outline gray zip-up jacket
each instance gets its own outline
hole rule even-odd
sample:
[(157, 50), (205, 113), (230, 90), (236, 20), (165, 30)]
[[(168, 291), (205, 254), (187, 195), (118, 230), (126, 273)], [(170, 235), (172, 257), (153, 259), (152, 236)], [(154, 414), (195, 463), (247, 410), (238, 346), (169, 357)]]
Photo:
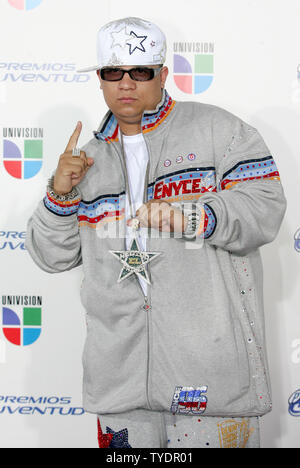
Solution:
[(116, 118), (109, 111), (92, 139), (82, 149), (96, 161), (78, 187), (79, 197), (71, 202), (57, 203), (48, 192), (28, 222), (26, 246), (35, 263), (47, 272), (58, 273), (83, 264), (84, 279), (81, 290), (82, 302), (87, 312), (87, 336), (83, 356), (84, 377), (83, 386), (83, 405), (86, 411), (99, 414), (123, 412), (137, 408), (224, 417), (264, 415), (271, 409), (270, 387), (265, 347), (263, 301), (263, 272), (259, 247), (274, 240), (282, 222), (286, 207), (286, 202), (275, 161), (257, 130), (230, 113), (215, 106), (192, 102), (174, 102), (164, 90), (163, 98), (155, 110), (143, 113), (142, 129), (149, 153), (149, 163), (145, 183), (144, 202), (153, 198), (173, 203), (199, 203), (204, 208), (203, 233), (196, 241), (186, 241), (175, 236), (149, 235), (147, 239), (147, 251), (162, 252), (148, 266), (151, 285), (146, 299), (136, 275), (117, 283), (122, 265), (109, 251), (125, 251), (125, 176)]

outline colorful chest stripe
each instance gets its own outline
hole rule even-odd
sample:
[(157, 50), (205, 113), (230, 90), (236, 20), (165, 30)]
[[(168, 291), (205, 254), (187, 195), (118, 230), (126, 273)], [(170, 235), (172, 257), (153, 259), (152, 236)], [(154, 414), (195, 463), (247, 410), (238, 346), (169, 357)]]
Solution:
[(216, 192), (216, 185), (215, 168), (211, 167), (201, 168), (197, 168), (187, 169), (171, 173), (158, 178), (155, 182), (148, 187), (148, 199), (164, 199), (170, 203), (188, 200), (194, 200), (200, 198), (205, 192)]
[[(155, 183), (148, 185), (148, 200), (157, 199), (163, 199), (170, 202), (189, 200), (196, 200), (208, 191), (212, 192), (216, 192), (215, 179), (215, 171), (213, 167), (208, 168), (194, 168), (193, 170), (187, 169), (183, 171), (174, 173), (158, 178)], [(126, 200), (125, 191), (119, 194), (103, 195), (92, 201), (81, 201), (78, 210), (78, 220), (81, 227), (86, 225), (95, 228), (99, 228), (108, 222), (119, 221), (125, 218), (125, 206)], [(202, 228), (201, 235), (205, 238), (210, 237), (214, 232), (216, 225), (216, 217), (213, 211), (209, 206), (204, 204), (203, 220), (201, 224)], [(175, 195), (169, 198), (168, 195)]]
[(101, 223), (103, 223), (122, 220), (125, 216), (125, 192), (118, 194), (104, 195), (92, 201), (82, 201), (79, 206), (78, 213), (78, 220), (80, 225), (82, 226), (86, 224), (92, 227), (101, 226)]
[[(173, 172), (157, 178), (155, 182), (148, 185), (148, 200), (156, 199), (165, 200), (170, 203), (190, 201), (196, 201), (206, 193), (211, 192), (217, 192), (215, 167), (200, 167)], [(68, 216), (77, 213), (80, 226), (87, 226), (97, 228), (106, 223), (120, 221), (125, 218), (125, 205), (126, 199), (125, 192), (117, 194), (106, 194), (91, 201), (75, 200), (71, 202), (56, 202), (48, 192), (44, 199), (44, 203), (47, 209), (60, 216)], [(279, 173), (271, 155), (263, 158), (246, 160), (237, 164), (224, 174), (219, 186), (219, 190), (227, 190), (233, 187), (238, 183), (253, 180), (280, 180)], [(208, 239), (215, 231), (217, 220), (213, 210), (208, 204), (203, 204), (203, 219), (201, 224), (203, 230), (197, 234)]]

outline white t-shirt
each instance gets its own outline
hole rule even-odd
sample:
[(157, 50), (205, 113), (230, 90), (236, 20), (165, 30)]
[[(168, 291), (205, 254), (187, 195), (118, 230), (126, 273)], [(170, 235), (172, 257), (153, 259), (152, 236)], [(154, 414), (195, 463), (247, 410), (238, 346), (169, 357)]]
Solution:
[[(143, 203), (144, 185), (146, 172), (149, 156), (146, 144), (142, 133), (136, 135), (128, 136), (123, 135), (124, 149), (125, 153), (129, 184), (133, 207), (133, 216)], [(146, 236), (142, 234), (145, 233), (145, 228), (141, 228), (138, 232), (138, 241), (141, 250), (146, 250)], [(129, 249), (132, 238), (132, 229), (126, 225), (126, 248)], [(130, 210), (128, 194), (126, 192), (126, 220), (130, 219), (131, 215)], [(138, 277), (139, 280), (145, 295), (147, 295), (147, 283), (142, 279)]]

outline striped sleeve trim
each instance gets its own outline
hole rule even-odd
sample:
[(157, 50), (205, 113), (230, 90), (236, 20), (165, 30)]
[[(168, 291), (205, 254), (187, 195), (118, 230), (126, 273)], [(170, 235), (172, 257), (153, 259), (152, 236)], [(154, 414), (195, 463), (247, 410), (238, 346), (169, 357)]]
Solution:
[(43, 200), (46, 208), (53, 213), (59, 216), (70, 216), (77, 213), (81, 199), (79, 198), (70, 201), (60, 202), (51, 197), (49, 193), (47, 191), (47, 193)]
[(200, 210), (201, 218), (200, 223), (198, 229), (196, 233), (196, 238), (202, 238), (207, 239), (211, 237), (215, 231), (217, 224), (217, 219), (216, 215), (214, 211), (208, 204), (204, 203), (199, 205), (201, 206)]
[(274, 160), (272, 156), (268, 156), (263, 158), (257, 159), (251, 159), (239, 162), (233, 167), (224, 174), (221, 181), (220, 186), (221, 190), (227, 190), (233, 187), (238, 183), (247, 181), (252, 180), (259, 180), (263, 179), (272, 180), (280, 180), (279, 173)]

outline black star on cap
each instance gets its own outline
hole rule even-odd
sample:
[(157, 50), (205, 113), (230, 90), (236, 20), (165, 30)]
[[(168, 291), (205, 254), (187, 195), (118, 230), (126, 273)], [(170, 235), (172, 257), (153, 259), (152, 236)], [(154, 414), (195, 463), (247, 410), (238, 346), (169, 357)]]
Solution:
[(143, 43), (147, 38), (147, 36), (138, 36), (133, 32), (135, 31), (131, 31), (130, 36), (131, 34), (132, 38), (128, 40), (127, 40), (126, 44), (129, 45), (129, 52), (131, 56), (136, 49), (137, 49), (143, 52), (146, 52), (145, 47), (144, 49)]

